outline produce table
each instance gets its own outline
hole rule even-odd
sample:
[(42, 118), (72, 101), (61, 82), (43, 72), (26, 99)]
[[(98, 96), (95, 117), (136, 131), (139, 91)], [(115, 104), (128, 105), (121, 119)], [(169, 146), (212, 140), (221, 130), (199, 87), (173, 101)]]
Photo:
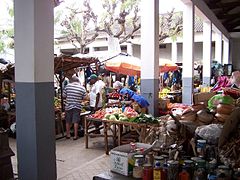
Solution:
[[(111, 137), (113, 138), (114, 148), (116, 145), (116, 143), (119, 147), (121, 144), (121, 139), (123, 134), (122, 132), (123, 126), (128, 127), (130, 127), (130, 129), (134, 130), (138, 133), (139, 137), (139, 142), (144, 143), (146, 143), (146, 138), (149, 134), (152, 129), (158, 125), (142, 123), (137, 123), (121, 121), (108, 120), (102, 119), (97, 119), (89, 117), (86, 117), (85, 120), (85, 147), (88, 148), (88, 137), (104, 137), (105, 147), (105, 153), (108, 154), (109, 154), (108, 138)], [(99, 128), (102, 129), (103, 127), (104, 133), (105, 134), (95, 134), (96, 130), (90, 130), (90, 126), (91, 126), (93, 122), (101, 122), (102, 124), (103, 125)], [(112, 135), (108, 134), (108, 130), (110, 130), (112, 131)], [(112, 126), (113, 128), (110, 127)]]

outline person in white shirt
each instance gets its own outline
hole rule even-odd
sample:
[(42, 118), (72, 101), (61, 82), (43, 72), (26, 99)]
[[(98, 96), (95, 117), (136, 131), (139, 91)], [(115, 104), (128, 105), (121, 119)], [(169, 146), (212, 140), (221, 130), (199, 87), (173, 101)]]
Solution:
[(103, 96), (105, 85), (105, 84), (102, 80), (98, 79), (97, 75), (93, 74), (90, 77), (90, 85), (92, 85), (92, 87), (90, 93), (90, 106), (92, 111), (96, 111), (102, 108), (103, 106)]
[[(90, 77), (90, 85), (92, 85), (92, 87), (90, 91), (89, 98), (90, 96), (90, 108), (92, 113), (93, 113), (98, 110), (102, 108), (103, 106), (103, 97), (105, 85), (105, 83), (96, 76), (98, 75), (92, 74)], [(96, 129), (96, 133), (99, 133), (100, 135), (99, 125), (100, 127), (101, 123), (97, 122), (94, 123)]]

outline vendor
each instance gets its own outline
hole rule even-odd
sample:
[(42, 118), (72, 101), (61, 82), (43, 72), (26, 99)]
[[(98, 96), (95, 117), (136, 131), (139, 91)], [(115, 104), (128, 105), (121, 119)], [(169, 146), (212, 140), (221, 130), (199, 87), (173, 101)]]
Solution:
[(113, 83), (113, 88), (116, 89), (118, 90), (116, 91), (118, 91), (120, 95), (122, 95), (125, 100), (131, 100), (131, 98), (135, 93), (135, 92), (127, 88), (123, 87), (123, 84), (119, 81), (115, 81), (117, 82)]
[(139, 113), (149, 114), (148, 113), (148, 108), (149, 104), (147, 100), (142, 96), (140, 95), (134, 94), (131, 98), (131, 100), (134, 102), (132, 103), (133, 109), (134, 109)]
[(232, 74), (231, 78), (230, 79), (231, 83), (231, 87), (233, 88), (237, 88), (240, 89), (240, 71), (234, 71)]

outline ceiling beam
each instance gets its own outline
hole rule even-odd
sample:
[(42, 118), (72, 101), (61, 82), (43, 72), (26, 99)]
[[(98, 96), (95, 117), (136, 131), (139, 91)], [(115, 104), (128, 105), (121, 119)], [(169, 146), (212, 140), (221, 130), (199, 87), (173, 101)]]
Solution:
[(240, 12), (237, 13), (229, 14), (224, 13), (226, 14), (221, 13), (217, 14), (216, 15), (218, 19), (225, 19), (223, 20), (228, 19), (226, 20), (234, 18), (239, 18), (240, 16)]
[(240, 19), (238, 20), (233, 22), (229, 24), (226, 24), (225, 26), (228, 30), (228, 31), (232, 32), (233, 29), (239, 26), (240, 26)]
[(226, 38), (230, 38), (230, 33), (229, 35), (228, 31), (223, 25), (213, 12), (207, 5), (204, 1), (196, 0), (192, 0), (192, 1), (197, 8), (198, 9), (214, 24), (219, 31), (221, 31)]
[(227, 2), (223, 3), (222, 2), (214, 3), (209, 3), (208, 5), (210, 9), (219, 9), (223, 8), (221, 9), (228, 8), (234, 8), (238, 6), (240, 6), (240, 1), (236, 0), (238, 1), (231, 2)]
[(232, 32), (240, 32), (240, 29), (234, 29), (232, 30), (230, 31)]

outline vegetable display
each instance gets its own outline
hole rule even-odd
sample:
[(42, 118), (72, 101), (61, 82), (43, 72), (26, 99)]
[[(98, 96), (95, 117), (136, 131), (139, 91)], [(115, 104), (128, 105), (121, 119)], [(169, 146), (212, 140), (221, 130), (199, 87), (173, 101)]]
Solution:
[(138, 114), (135, 110), (130, 107), (126, 107), (123, 113), (121, 108), (108, 108), (101, 110), (95, 112), (94, 114), (90, 115), (91, 118), (102, 119), (110, 120), (115, 121), (121, 121), (139, 123), (158, 123), (158, 119), (149, 114)]

